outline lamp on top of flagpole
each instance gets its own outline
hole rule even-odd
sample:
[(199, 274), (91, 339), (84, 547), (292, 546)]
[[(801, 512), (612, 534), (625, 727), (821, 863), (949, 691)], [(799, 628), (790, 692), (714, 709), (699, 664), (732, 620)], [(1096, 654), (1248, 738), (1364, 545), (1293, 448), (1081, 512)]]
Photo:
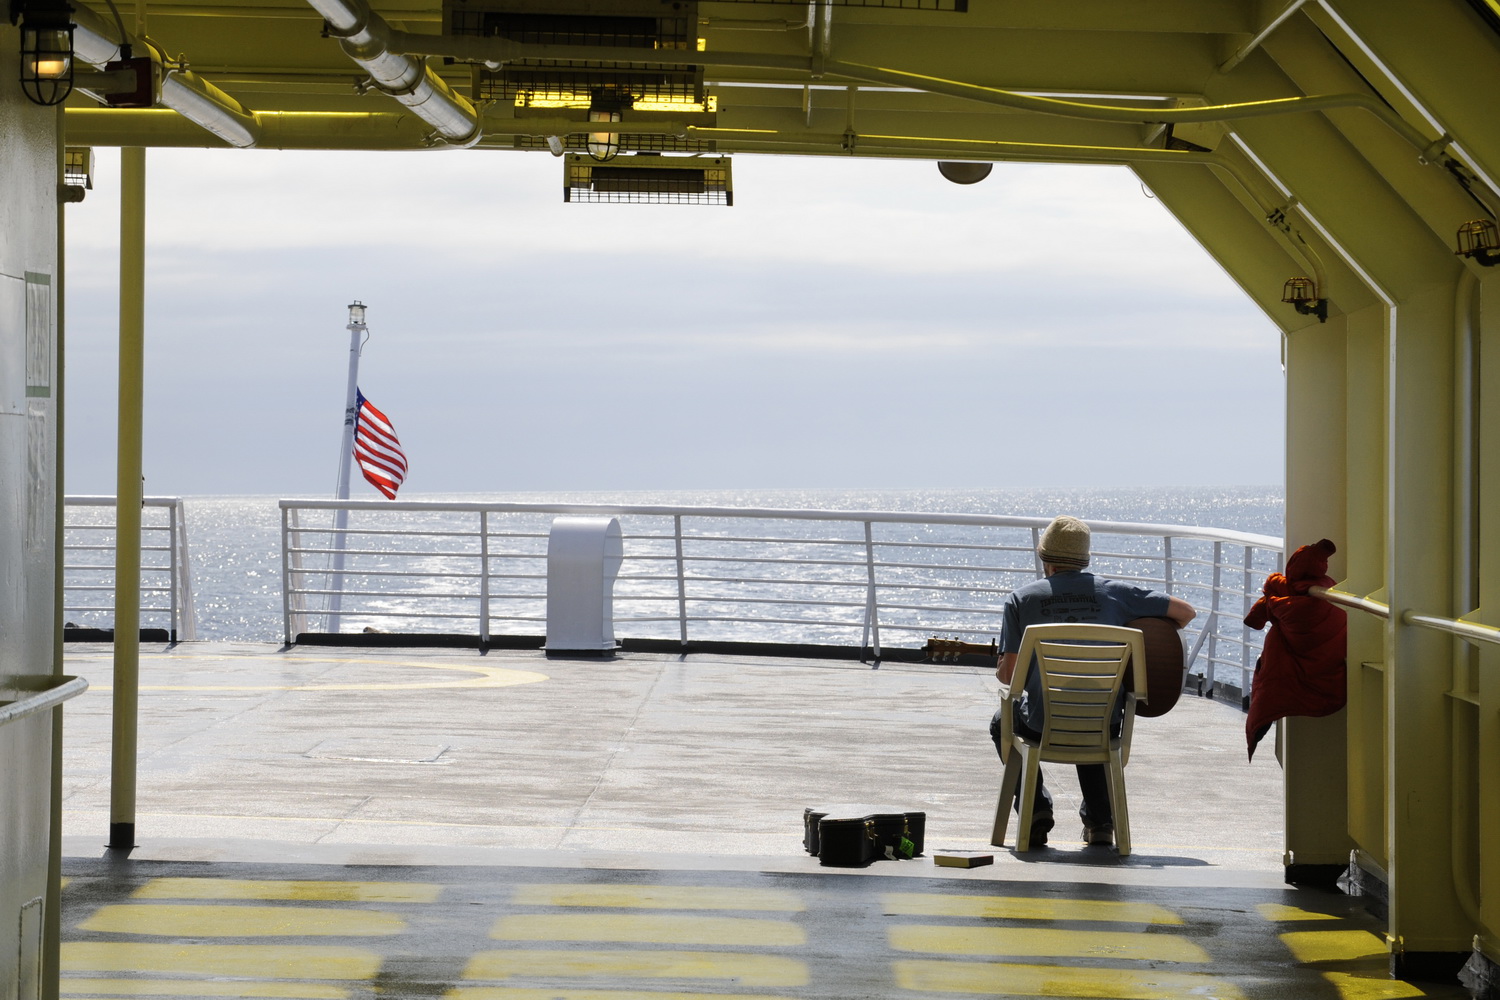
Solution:
[[(350, 348), (344, 424), (339, 463), (336, 499), (345, 500), (349, 499), (350, 477), (354, 448), (355, 429), (358, 411), (358, 369), (362, 338), (366, 333), (365, 315), (366, 305), (356, 300), (348, 306), (349, 321), (346, 327), (350, 334)], [(338, 508), (335, 512), (334, 522), (333, 555), (330, 584), (329, 607), (325, 631), (336, 634), (339, 630), (345, 549), (345, 533), (347, 526), (348, 512), (346, 508)]]

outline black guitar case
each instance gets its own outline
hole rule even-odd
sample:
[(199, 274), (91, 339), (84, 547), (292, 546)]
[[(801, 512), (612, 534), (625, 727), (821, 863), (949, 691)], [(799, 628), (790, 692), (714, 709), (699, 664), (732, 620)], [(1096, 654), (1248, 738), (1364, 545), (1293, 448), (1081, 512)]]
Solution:
[(897, 860), (914, 857), (923, 854), (926, 812), (901, 810), (863, 805), (836, 805), (821, 807), (809, 807), (804, 810), (804, 848), (826, 866), (861, 867), (874, 861), (886, 859)]

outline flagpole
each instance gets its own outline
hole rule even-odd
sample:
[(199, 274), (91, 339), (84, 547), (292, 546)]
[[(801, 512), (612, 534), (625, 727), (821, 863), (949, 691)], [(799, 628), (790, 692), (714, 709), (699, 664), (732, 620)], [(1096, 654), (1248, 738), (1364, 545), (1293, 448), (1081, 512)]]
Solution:
[[(340, 455), (336, 499), (346, 501), (349, 497), (350, 481), (357, 410), (358, 370), (362, 337), (366, 331), (364, 304), (357, 300), (349, 305), (349, 322), (346, 327), (350, 334), (350, 347), (344, 428)], [(336, 634), (339, 630), (348, 511), (341, 507), (335, 511), (333, 545), (334, 549), (330, 585), (329, 609), (325, 628), (327, 632)]]

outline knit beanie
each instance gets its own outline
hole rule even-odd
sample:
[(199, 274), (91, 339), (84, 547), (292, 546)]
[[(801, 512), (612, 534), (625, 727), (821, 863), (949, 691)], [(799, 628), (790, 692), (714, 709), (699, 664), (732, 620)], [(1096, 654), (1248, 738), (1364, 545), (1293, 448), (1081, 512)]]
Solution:
[(1082, 568), (1088, 565), (1090, 557), (1090, 530), (1084, 522), (1071, 516), (1059, 516), (1053, 520), (1043, 532), (1037, 551), (1043, 562), (1071, 568)]

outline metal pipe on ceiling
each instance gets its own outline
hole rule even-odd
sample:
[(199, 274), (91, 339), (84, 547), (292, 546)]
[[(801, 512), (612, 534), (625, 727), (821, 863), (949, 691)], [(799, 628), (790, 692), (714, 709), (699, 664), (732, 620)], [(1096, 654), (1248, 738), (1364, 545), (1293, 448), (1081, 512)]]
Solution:
[[(255, 115), (217, 87), (187, 70), (169, 70), (161, 84), (160, 103), (233, 146), (246, 149), (258, 144), (259, 130)], [(76, 5), (73, 12), (75, 56), (99, 68), (120, 59), (122, 44), (148, 51), (153, 60), (160, 61), (159, 55), (148, 43), (144, 45), (127, 33), (123, 39), (117, 39), (121, 29), (83, 6)]]
[[(773, 54), (630, 49), (630, 61), (657, 65), (690, 62), (708, 68), (754, 68), (808, 73), (810, 79), (820, 70), (823, 75), (899, 88), (906, 88), (1050, 115), (1090, 120), (1138, 123), (1216, 122), (1357, 107), (1374, 115), (1425, 155), (1433, 141), (1376, 98), (1358, 93), (1281, 98), (1224, 105), (1182, 108), (1149, 108), (1110, 105), (1030, 95), (997, 88), (831, 58), (816, 67), (811, 56)], [(498, 65), (515, 60), (610, 61), (620, 59), (620, 50), (604, 46), (574, 46), (527, 44), (496, 37), (421, 34), (387, 29), (387, 42), (392, 52), (450, 57), (464, 61)], [(341, 0), (309, 0), (315, 3)]]
[(432, 126), (443, 140), (453, 145), (466, 146), (477, 144), (482, 134), (480, 116), (472, 104), (454, 91), (426, 65), (426, 59), (393, 51), (389, 40), (393, 29), (363, 0), (308, 0), (309, 4), (324, 17), (330, 34), (338, 37), (345, 53), (366, 71), (380, 90), (407, 107)]

